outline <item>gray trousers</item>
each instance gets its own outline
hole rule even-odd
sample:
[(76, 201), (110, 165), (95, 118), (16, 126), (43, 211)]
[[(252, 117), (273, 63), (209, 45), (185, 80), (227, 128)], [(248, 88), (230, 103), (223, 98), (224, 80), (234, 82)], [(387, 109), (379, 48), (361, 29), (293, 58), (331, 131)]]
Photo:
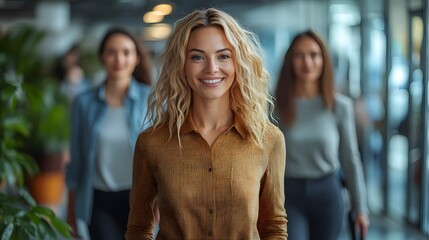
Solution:
[(285, 178), (285, 206), (288, 219), (288, 239), (293, 240), (337, 240), (340, 234), (343, 223), (345, 208), (341, 192), (342, 186), (340, 181), (339, 174), (334, 173), (317, 179), (307, 179)]

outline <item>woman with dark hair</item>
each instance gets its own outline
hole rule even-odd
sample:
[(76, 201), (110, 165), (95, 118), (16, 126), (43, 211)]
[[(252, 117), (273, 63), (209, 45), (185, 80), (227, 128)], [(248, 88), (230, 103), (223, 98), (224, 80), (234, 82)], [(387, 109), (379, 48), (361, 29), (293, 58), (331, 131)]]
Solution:
[(342, 187), (338, 173), (342, 172), (351, 195), (353, 207), (357, 214), (356, 223), (364, 237), (367, 232), (369, 223), (366, 196), (366, 190), (361, 162), (358, 149), (352, 101), (348, 97), (335, 93), (333, 70), (328, 50), (321, 37), (313, 31), (307, 31), (297, 35), (293, 40), (285, 56), (276, 89), (277, 111), (280, 119), (279, 124), (285, 136), (288, 151), (286, 157), (288, 164), (285, 175), (285, 192), (286, 196), (285, 207), (289, 217), (288, 230), (290, 239), (297, 240), (336, 240), (340, 234), (344, 218), (344, 206), (341, 191)]
[(67, 183), (69, 190), (68, 221), (77, 236), (76, 219), (83, 219), (88, 224), (90, 235), (92, 240), (122, 239), (126, 230), (129, 207), (129, 197), (131, 186), (132, 160), (134, 145), (138, 135), (146, 126), (143, 121), (147, 106), (147, 98), (150, 90), (151, 78), (149, 57), (140, 40), (136, 39), (133, 35), (123, 28), (111, 28), (105, 35), (102, 41), (98, 52), (99, 58), (106, 71), (106, 79), (101, 85), (77, 96), (72, 105), (71, 160), (67, 168)]
[(84, 72), (81, 65), (81, 59), (79, 47), (76, 43), (68, 49), (58, 62), (58, 64), (55, 69), (55, 73), (57, 78), (60, 82), (60, 88), (61, 92), (65, 95), (70, 103), (73, 101), (74, 97), (83, 92), (87, 90), (91, 87), (91, 83), (86, 79)]

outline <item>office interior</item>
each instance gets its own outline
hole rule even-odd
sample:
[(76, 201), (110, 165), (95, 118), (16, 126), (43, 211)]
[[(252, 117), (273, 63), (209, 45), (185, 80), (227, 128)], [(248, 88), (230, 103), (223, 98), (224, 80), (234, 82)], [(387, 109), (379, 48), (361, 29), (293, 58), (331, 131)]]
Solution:
[[(61, 55), (73, 44), (77, 42), (84, 48), (95, 53), (102, 34), (110, 25), (124, 25), (138, 33), (153, 56), (154, 78), (160, 62), (159, 57), (175, 21), (193, 9), (208, 7), (217, 7), (230, 13), (246, 27), (257, 34), (263, 47), (264, 60), (271, 77), (270, 87), (273, 91), (284, 54), (294, 34), (306, 29), (312, 29), (320, 33), (328, 44), (335, 67), (335, 83), (338, 91), (353, 98), (355, 105), (356, 121), (361, 153), (368, 193), (368, 200), (372, 223), (368, 239), (429, 239), (429, 133), (428, 124), (429, 102), (428, 83), (429, 59), (428, 38), (429, 2), (425, 0), (227, 0), (198, 1), (180, 0), (56, 0), (0, 0), (0, 34), (4, 34), (22, 23), (29, 24), (48, 32), (39, 48), (39, 52), (44, 59), (54, 59)], [(159, 3), (171, 6), (171, 12), (150, 20), (148, 15)], [(102, 80), (104, 73), (94, 70), (87, 73), (95, 83)], [(346, 232), (342, 239), (349, 239)]]

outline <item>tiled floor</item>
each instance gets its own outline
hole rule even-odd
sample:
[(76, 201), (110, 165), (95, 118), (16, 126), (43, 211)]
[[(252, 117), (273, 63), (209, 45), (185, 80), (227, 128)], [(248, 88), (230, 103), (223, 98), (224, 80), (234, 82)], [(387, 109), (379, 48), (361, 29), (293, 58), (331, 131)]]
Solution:
[[(380, 214), (375, 214), (376, 211), (371, 211), (373, 214), (370, 215), (370, 226), (366, 240), (429, 240), (429, 236), (425, 236), (421, 233), (409, 226), (404, 222), (398, 222), (398, 221)], [(345, 222), (342, 233), (339, 240), (352, 240), (350, 232), (347, 223), (347, 219), (343, 222)], [(344, 190), (343, 195), (345, 203), (346, 209), (350, 209), (350, 197), (348, 191)], [(379, 195), (369, 194), (369, 201), (374, 200), (373, 198), (377, 198)], [(371, 189), (371, 182), (368, 187)], [(381, 202), (378, 199), (377, 202)]]
[[(410, 227), (408, 227), (404, 224), (398, 223), (386, 217), (378, 216), (371, 216), (370, 219), (371, 223), (368, 234), (366, 240), (429, 240), (429, 236), (424, 236), (419, 233), (415, 230)], [(340, 240), (351, 240), (350, 233), (349, 235), (348, 229), (345, 228), (342, 233)]]

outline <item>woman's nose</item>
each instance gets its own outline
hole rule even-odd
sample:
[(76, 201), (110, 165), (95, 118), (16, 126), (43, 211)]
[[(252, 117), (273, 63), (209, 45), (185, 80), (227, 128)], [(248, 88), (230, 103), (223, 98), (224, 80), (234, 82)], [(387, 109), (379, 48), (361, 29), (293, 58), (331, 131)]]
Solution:
[(304, 63), (308, 65), (309, 64), (311, 64), (312, 60), (311, 56), (307, 55), (305, 55), (304, 58)]
[(124, 61), (124, 57), (123, 54), (119, 53), (117, 53), (114, 55), (114, 59), (116, 63), (120, 64)]
[(205, 67), (205, 71), (206, 73), (210, 73), (212, 74), (218, 72), (219, 67), (216, 61), (214, 60), (211, 60), (207, 61), (207, 63)]

